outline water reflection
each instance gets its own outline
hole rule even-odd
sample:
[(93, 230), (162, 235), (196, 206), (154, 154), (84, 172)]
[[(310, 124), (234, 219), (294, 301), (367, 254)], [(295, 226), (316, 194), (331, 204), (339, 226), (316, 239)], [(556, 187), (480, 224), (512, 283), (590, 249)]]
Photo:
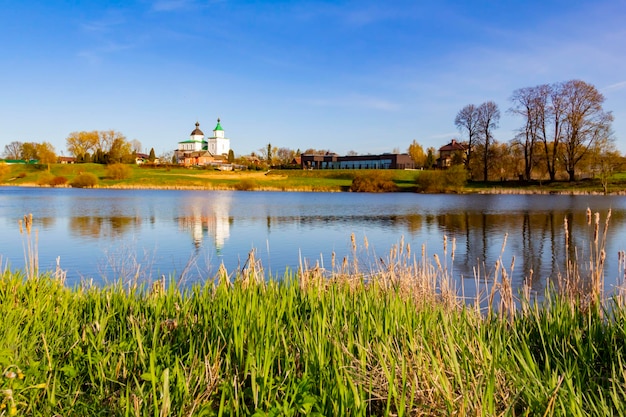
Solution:
[(205, 236), (211, 238), (215, 248), (219, 255), (230, 234), (231, 219), (229, 215), (231, 200), (230, 194), (217, 194), (208, 198), (200, 197), (186, 199), (180, 202), (184, 212), (177, 219), (179, 229), (190, 233), (193, 241), (194, 247), (198, 250), (202, 247)]
[(73, 216), (71, 219), (71, 226), (69, 231), (71, 235), (98, 239), (105, 237), (113, 237), (120, 238), (129, 233), (137, 230), (141, 227), (142, 221), (141, 217), (129, 216)]
[[(513, 288), (519, 288), (525, 280), (534, 291), (541, 293), (550, 280), (564, 274), (567, 256), (585, 265), (594, 238), (592, 225), (587, 224), (586, 207), (601, 214), (600, 225), (603, 230), (606, 213), (612, 208), (611, 222), (607, 234), (607, 280), (615, 282), (617, 277), (617, 252), (626, 249), (626, 197), (551, 196), (471, 196), (394, 194), (384, 195), (317, 193), (288, 193), (124, 190), (22, 189), (4, 188), (0, 194), (0, 256), (17, 268), (24, 259), (16, 222), (26, 213), (33, 213), (36, 227), (40, 227), (40, 249), (41, 265), (53, 265), (57, 256), (61, 256), (62, 266), (68, 269), (68, 277), (79, 276), (98, 275), (96, 258), (106, 251), (113, 254), (120, 245), (134, 246), (140, 260), (142, 252), (155, 255), (148, 263), (160, 274), (182, 269), (192, 254), (206, 256), (211, 266), (223, 262), (229, 271), (235, 270), (253, 247), (266, 267), (270, 263), (273, 271), (284, 271), (285, 267), (296, 269), (301, 258), (314, 262), (321, 256), (329, 260), (334, 251), (339, 259), (350, 254), (350, 234), (356, 233), (358, 240), (365, 236), (378, 255), (384, 255), (403, 237), (415, 250), (426, 244), (429, 256), (443, 253), (443, 236), (456, 243), (454, 276), (472, 282), (478, 267), (484, 279), (490, 277), (498, 260), (509, 270), (513, 264)], [(197, 279), (207, 279), (206, 269), (197, 273)], [(568, 224), (566, 244), (565, 218)]]

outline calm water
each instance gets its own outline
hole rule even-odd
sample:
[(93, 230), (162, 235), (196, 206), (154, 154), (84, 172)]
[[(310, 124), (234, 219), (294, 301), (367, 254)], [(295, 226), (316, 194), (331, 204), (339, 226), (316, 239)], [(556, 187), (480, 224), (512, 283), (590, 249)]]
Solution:
[[(618, 282), (618, 251), (626, 249), (626, 196), (430, 195), (411, 194), (303, 193), (145, 190), (113, 190), (0, 188), (0, 255), (3, 266), (22, 269), (24, 262), (24, 241), (18, 230), (18, 220), (26, 213), (34, 214), (41, 270), (54, 269), (58, 257), (71, 285), (87, 277), (101, 283), (119, 278), (128, 279), (138, 272), (140, 277), (148, 279), (165, 275), (183, 276), (190, 282), (212, 278), (222, 262), (230, 272), (243, 267), (250, 251), (254, 249), (264, 268), (274, 275), (282, 275), (286, 268), (296, 269), (301, 261), (313, 266), (316, 261), (329, 268), (333, 251), (339, 260), (352, 253), (350, 235), (355, 234), (361, 264), (387, 256), (391, 248), (403, 239), (420, 256), (424, 244), (429, 257), (436, 253), (443, 258), (443, 237), (457, 241), (452, 273), (460, 282), (473, 283), (476, 268), (489, 275), (500, 255), (508, 269), (515, 258), (514, 284), (517, 288), (533, 270), (531, 283), (535, 290), (542, 291), (548, 279), (563, 272), (565, 255), (564, 219), (568, 218), (572, 241), (578, 248), (578, 256), (584, 259), (593, 236), (584, 216), (587, 207), (600, 213), (603, 222), (608, 210), (613, 209), (607, 239), (607, 285)], [(369, 244), (367, 252), (363, 243), (366, 238)]]

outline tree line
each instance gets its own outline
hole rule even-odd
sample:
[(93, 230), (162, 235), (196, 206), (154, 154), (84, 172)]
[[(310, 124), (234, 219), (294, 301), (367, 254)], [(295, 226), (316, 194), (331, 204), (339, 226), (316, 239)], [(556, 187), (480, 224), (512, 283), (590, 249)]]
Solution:
[(495, 102), (489, 101), (477, 106), (472, 104), (467, 105), (460, 110), (455, 119), (455, 126), (467, 136), (467, 152), (464, 163), (475, 178), (478, 165), (482, 170), (482, 179), (487, 180), (513, 172), (520, 178), (526, 180), (546, 176), (552, 181), (556, 180), (559, 172), (565, 173), (569, 181), (574, 181), (578, 172), (599, 173), (611, 168), (611, 160), (615, 164), (622, 163), (622, 158), (615, 149), (611, 124), (614, 116), (603, 108), (604, 96), (592, 85), (580, 80), (569, 81), (526, 87), (515, 90), (510, 98), (512, 104), (508, 112), (521, 118), (522, 123), (514, 137), (507, 144), (501, 144), (494, 140), (493, 131), (498, 127), (500, 112)]
[[(465, 105), (455, 116), (454, 124), (465, 137), (465, 149), (452, 156), (451, 165), (464, 164), (471, 179), (494, 180), (516, 177), (526, 181), (547, 178), (553, 182), (561, 176), (573, 182), (578, 174), (585, 173), (607, 179), (611, 172), (622, 168), (625, 160), (616, 149), (614, 144), (615, 140), (611, 126), (613, 119), (612, 113), (603, 109), (604, 96), (592, 85), (580, 80), (568, 81), (521, 88), (514, 91), (510, 98), (511, 106), (507, 112), (520, 118), (522, 122), (514, 137), (507, 142), (500, 142), (495, 139), (494, 132), (499, 126), (501, 111), (494, 101)], [(430, 148), (425, 152), (419, 143), (414, 140), (407, 149), (417, 166), (429, 168), (436, 165), (435, 148)]]
[[(137, 154), (141, 152), (141, 143), (137, 140), (128, 141), (123, 134), (114, 130), (95, 131), (83, 131), (70, 133), (66, 139), (66, 145), (68, 153), (76, 158), (76, 162), (90, 162), (103, 164), (126, 163), (132, 163), (136, 161)], [(53, 146), (48, 142), (29, 142), (13, 141), (4, 147), (3, 158), (10, 159), (30, 161), (35, 160), (43, 164), (57, 163), (57, 154)], [(153, 147), (148, 157), (149, 161), (154, 161), (156, 157)]]
[[(501, 111), (494, 101), (465, 105), (456, 115), (453, 123), (465, 137), (465, 151), (453, 155), (452, 165), (464, 164), (471, 179), (494, 180), (514, 177), (528, 181), (535, 179), (549, 178), (553, 182), (561, 173), (572, 182), (578, 173), (588, 173), (605, 178), (614, 170), (621, 168), (623, 158), (615, 148), (612, 128), (613, 114), (603, 108), (604, 96), (592, 85), (580, 80), (579, 79), (516, 89), (510, 97), (511, 107), (506, 111), (520, 118), (522, 122), (514, 137), (507, 142), (500, 142), (495, 139), (494, 132), (499, 126)], [(76, 158), (77, 162), (114, 163), (133, 163), (142, 145), (138, 140), (128, 141), (124, 135), (114, 130), (98, 131), (71, 132), (66, 139), (67, 151)], [(8, 159), (38, 160), (47, 164), (57, 162), (54, 147), (49, 143), (19, 142), (15, 141), (5, 146), (4, 157)], [(295, 160), (302, 152), (269, 144), (250, 155), (268, 167), (296, 167)], [(425, 151), (415, 139), (409, 146), (408, 151), (417, 166), (429, 168), (435, 166), (437, 150), (431, 147)], [(325, 150), (308, 149), (303, 153), (326, 153), (331, 151)], [(150, 153), (151, 161), (155, 158), (153, 148)], [(229, 161), (235, 161), (234, 154), (230, 154)], [(358, 154), (352, 150), (349, 155)]]

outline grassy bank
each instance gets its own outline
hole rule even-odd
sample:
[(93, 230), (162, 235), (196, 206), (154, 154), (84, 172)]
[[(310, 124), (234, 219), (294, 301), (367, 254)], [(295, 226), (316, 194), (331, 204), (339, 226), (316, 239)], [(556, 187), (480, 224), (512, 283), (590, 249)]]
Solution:
[[(186, 168), (175, 166), (164, 166), (156, 167), (129, 165), (124, 179), (114, 179), (105, 165), (95, 164), (52, 164), (48, 172), (47, 166), (25, 165), (17, 165), (5, 166), (0, 173), (0, 184), (5, 185), (30, 186), (44, 185), (69, 186), (82, 174), (93, 174), (98, 187), (186, 189), (245, 190), (300, 191), (348, 191), (356, 178), (363, 175), (374, 176), (379, 172), (381, 177), (389, 178), (397, 191), (419, 191), (417, 178), (425, 171), (432, 177), (444, 176), (442, 171), (387, 170), (383, 171), (367, 170), (282, 170), (224, 172), (211, 169)], [(514, 181), (492, 182), (473, 182), (463, 185), (442, 183), (440, 188), (434, 187), (435, 192), (497, 193), (602, 193), (603, 189), (600, 181), (591, 179), (574, 182), (524, 182)], [(626, 188), (626, 173), (616, 173), (609, 182), (608, 193), (623, 193)]]
[(355, 242), (353, 257), (332, 261), (329, 270), (309, 266), (270, 281), (252, 255), (243, 270), (231, 274), (224, 270), (204, 285), (184, 289), (158, 279), (146, 287), (130, 282), (98, 288), (85, 284), (71, 290), (64, 285), (62, 271), (40, 276), (27, 217), (24, 226), (26, 272), (3, 271), (0, 283), (0, 415), (68, 416), (315, 415), (626, 415), (626, 370), (623, 351), (626, 340), (626, 307), (621, 289), (607, 299), (602, 290), (605, 227), (589, 214), (589, 227), (596, 231), (589, 262), (572, 265), (539, 305), (524, 297), (516, 301), (501, 259), (491, 275), (479, 279), (485, 291), (474, 300), (466, 300), (453, 289), (454, 242), (445, 241), (443, 254), (428, 257), (425, 247), (417, 256), (401, 242), (374, 268), (362, 268)]

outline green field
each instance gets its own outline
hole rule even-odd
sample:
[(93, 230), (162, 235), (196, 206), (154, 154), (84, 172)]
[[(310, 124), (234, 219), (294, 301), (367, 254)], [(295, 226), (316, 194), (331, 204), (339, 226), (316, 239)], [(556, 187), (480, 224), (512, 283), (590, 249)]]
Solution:
[[(15, 165), (0, 167), (0, 185), (48, 185), (52, 179), (59, 178), (65, 179), (58, 186), (69, 186), (76, 177), (82, 173), (93, 173), (97, 179), (97, 187), (191, 189), (244, 190), (301, 191), (348, 191), (354, 178), (359, 175), (389, 175), (399, 191), (417, 191), (416, 179), (423, 171), (401, 170), (368, 171), (364, 170), (292, 170), (240, 171), (232, 172), (198, 168), (187, 168), (175, 166), (159, 166), (155, 167), (131, 165), (127, 165), (129, 173), (125, 179), (113, 179), (108, 176), (106, 166), (97, 164), (51, 164), (49, 172), (46, 165)], [(603, 187), (599, 179), (588, 179), (574, 182), (560, 181), (551, 182), (541, 181), (524, 182), (514, 181), (492, 182), (469, 182), (462, 188), (455, 187), (443, 192), (492, 193), (603, 193)], [(626, 173), (620, 172), (611, 177), (608, 188), (608, 193), (623, 193), (626, 189)]]

